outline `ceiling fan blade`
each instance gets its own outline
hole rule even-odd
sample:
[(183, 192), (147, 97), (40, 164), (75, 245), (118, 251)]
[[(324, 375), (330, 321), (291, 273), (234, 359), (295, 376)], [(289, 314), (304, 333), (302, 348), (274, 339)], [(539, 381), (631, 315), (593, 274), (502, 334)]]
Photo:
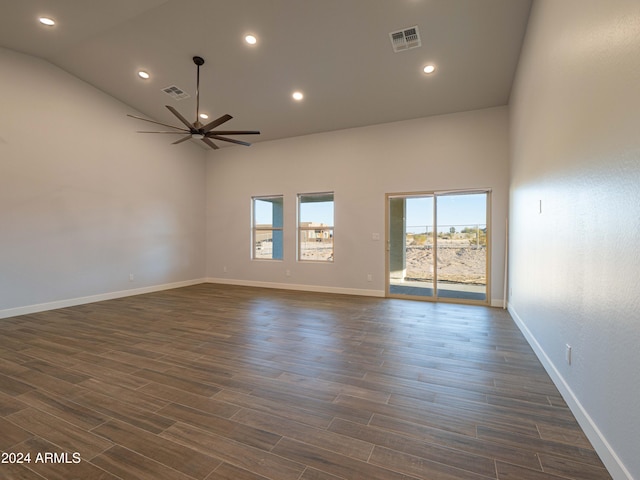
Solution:
[(192, 138), (190, 134), (174, 142), (171, 143), (174, 144), (178, 144), (186, 141)]
[(250, 143), (233, 139), (221, 137), (217, 135), (211, 135), (211, 136), (207, 138), (213, 138), (217, 140), (224, 141), (237, 144), (246, 146), (250, 146), (252, 144)]
[(202, 131), (205, 133), (209, 132), (209, 131), (233, 118), (230, 114), (226, 114), (209, 123), (202, 127)]
[(203, 142), (209, 146), (214, 149), (218, 149), (221, 147), (219, 147), (210, 140), (206, 137), (202, 139)]
[(193, 129), (195, 129), (194, 125), (188, 122), (174, 107), (167, 105), (166, 104), (166, 108), (170, 110), (184, 125), (188, 127), (190, 131)]
[(155, 121), (140, 117), (129, 114), (127, 114), (127, 116), (132, 118), (141, 120), (152, 123), (179, 130), (185, 131), (183, 128), (170, 125)]
[(221, 131), (215, 130), (217, 131), (212, 131), (208, 132), (209, 134), (216, 135), (251, 135), (255, 134), (256, 135), (260, 134), (260, 131), (243, 131), (239, 130), (235, 131)]
[(180, 131), (138, 131), (135, 133), (143, 133), (162, 134), (179, 134), (183, 135), (186, 133), (191, 133), (189, 132), (181, 129)]

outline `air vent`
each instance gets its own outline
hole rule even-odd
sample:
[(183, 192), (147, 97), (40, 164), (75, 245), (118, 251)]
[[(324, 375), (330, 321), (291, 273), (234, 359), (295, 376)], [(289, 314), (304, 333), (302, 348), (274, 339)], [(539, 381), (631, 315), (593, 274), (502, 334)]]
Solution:
[(170, 96), (176, 100), (180, 100), (185, 99), (190, 97), (190, 95), (178, 87), (174, 85), (162, 89), (162, 91)]
[(406, 28), (389, 34), (394, 52), (396, 53), (414, 48), (421, 47), (421, 41), (417, 25), (412, 27)]

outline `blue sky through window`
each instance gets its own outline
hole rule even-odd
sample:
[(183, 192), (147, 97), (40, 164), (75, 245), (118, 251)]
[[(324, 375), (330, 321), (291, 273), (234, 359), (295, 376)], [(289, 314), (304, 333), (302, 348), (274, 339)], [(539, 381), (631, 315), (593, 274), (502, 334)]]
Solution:
[(314, 202), (312, 203), (302, 203), (300, 206), (300, 222), (310, 222), (332, 226), (334, 221), (334, 202)]
[(255, 220), (256, 224), (261, 225), (272, 225), (273, 219), (273, 206), (271, 202), (256, 199), (254, 203), (254, 210)]
[[(334, 222), (334, 201), (327, 201), (325, 202), (302, 202), (300, 206), (300, 222), (310, 222), (332, 226)], [(254, 211), (255, 223), (259, 225), (272, 225), (273, 217), (272, 202), (265, 200), (261, 200), (256, 198), (254, 202)]]
[[(450, 225), (461, 226), (486, 225), (486, 193), (475, 194), (446, 195), (438, 196), (438, 222), (444, 230), (448, 231)], [(411, 233), (424, 233), (426, 225), (431, 231), (433, 224), (433, 197), (408, 197), (406, 214), (407, 222), (407, 231)], [(300, 218), (302, 222), (309, 222), (322, 223), (326, 225), (334, 225), (334, 202), (312, 202), (301, 204)], [(254, 204), (256, 224), (272, 224), (272, 206), (270, 202), (257, 200)]]
[[(478, 194), (442, 195), (437, 196), (439, 231), (449, 231), (450, 226), (455, 226), (459, 230), (465, 226), (486, 225), (486, 193)], [(425, 233), (427, 225), (430, 232), (433, 228), (433, 197), (407, 197), (406, 224), (408, 233)]]

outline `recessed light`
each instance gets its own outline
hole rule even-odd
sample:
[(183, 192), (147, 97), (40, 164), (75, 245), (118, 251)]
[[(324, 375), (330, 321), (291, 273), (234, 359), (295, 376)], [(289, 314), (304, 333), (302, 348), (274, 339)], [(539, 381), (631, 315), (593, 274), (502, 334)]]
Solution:
[(303, 93), (299, 91), (297, 91), (292, 94), (292, 98), (297, 101), (301, 101), (304, 97)]
[(138, 76), (143, 79), (148, 79), (150, 78), (150, 74), (148, 72), (144, 71), (138, 71)]
[(251, 45), (255, 45), (257, 43), (257, 39), (254, 35), (248, 34), (250, 35), (246, 35), (245, 38), (246, 43), (247, 43)]
[(429, 65), (425, 65), (423, 68), (423, 72), (426, 74), (430, 74), (434, 72), (435, 70), (435, 66), (430, 64)]
[(39, 20), (40, 23), (47, 26), (54, 26), (56, 22), (52, 19), (48, 17), (40, 17)]
[(210, 117), (205, 113), (201, 113), (200, 112), (199, 117), (203, 119), (207, 119)]

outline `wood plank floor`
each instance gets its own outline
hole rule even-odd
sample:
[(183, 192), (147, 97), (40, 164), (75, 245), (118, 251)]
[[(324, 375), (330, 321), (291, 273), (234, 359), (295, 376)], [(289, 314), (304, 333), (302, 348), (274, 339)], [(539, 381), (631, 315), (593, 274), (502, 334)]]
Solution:
[(481, 307), (204, 284), (178, 289), (0, 320), (0, 451), (31, 454), (31, 463), (0, 463), (1, 479), (336, 480), (611, 479), (524, 338), (504, 310)]

